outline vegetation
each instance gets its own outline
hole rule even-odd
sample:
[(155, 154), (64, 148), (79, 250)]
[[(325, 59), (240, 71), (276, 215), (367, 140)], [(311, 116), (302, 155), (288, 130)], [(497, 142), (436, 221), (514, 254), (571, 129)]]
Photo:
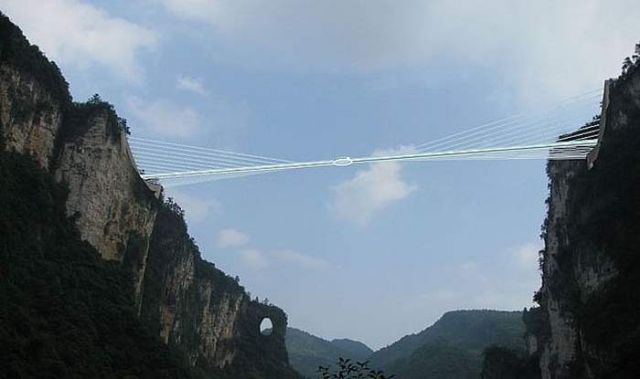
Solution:
[[(549, 220), (545, 221), (542, 234), (545, 239), (553, 232), (560, 242), (556, 260), (558, 270), (544, 278), (548, 292), (561, 301), (560, 311), (573, 322), (581, 337), (576, 346), (577, 354), (572, 373), (575, 377), (585, 376), (584, 369), (589, 366), (590, 375), (597, 377), (635, 377), (640, 370), (640, 362), (636, 359), (640, 351), (640, 225), (640, 197), (637, 190), (640, 186), (640, 134), (637, 129), (640, 124), (640, 108), (637, 103), (637, 94), (640, 60), (640, 44), (637, 44), (633, 58), (625, 58), (622, 75), (611, 85), (607, 124), (599, 155), (594, 167), (588, 170), (583, 162), (551, 162), (548, 167), (550, 178), (571, 172), (568, 184), (565, 219), (562, 228), (549, 230)], [(593, 291), (586, 291), (578, 272), (592, 269), (602, 275), (610, 263), (612, 276), (606, 283)], [(548, 322), (542, 317), (533, 333), (543, 341), (548, 337)], [(539, 292), (534, 299), (540, 303), (544, 316), (547, 293)]]
[(65, 108), (63, 122), (62, 132), (58, 138), (65, 141), (73, 141), (75, 137), (82, 136), (93, 123), (90, 121), (95, 117), (106, 117), (109, 136), (115, 140), (119, 139), (121, 135), (120, 131), (124, 131), (127, 134), (131, 134), (126, 119), (122, 118), (118, 116), (113, 105), (107, 102), (102, 100), (98, 94), (95, 94), (85, 102), (74, 102)]
[(400, 378), (425, 378), (423, 377), (442, 379), (477, 379), (480, 369), (480, 358), (477, 354), (460, 346), (453, 345), (445, 340), (439, 340), (424, 345), (415, 351), (407, 360), (404, 366), (399, 368), (397, 372)]
[(525, 351), (496, 346), (491, 346), (485, 350), (482, 370), (481, 375), (481, 379), (535, 379), (540, 378), (540, 372), (537, 355), (529, 356)]
[[(557, 278), (560, 283), (569, 283), (571, 290), (571, 311), (575, 316), (577, 325), (584, 333), (585, 340), (600, 351), (597, 357), (582, 357), (603, 376), (622, 377), (629, 374), (640, 372), (640, 363), (635, 358), (640, 352), (640, 280), (640, 211), (640, 198), (637, 191), (640, 185), (640, 133), (628, 128), (606, 129), (606, 141), (603, 145), (596, 165), (592, 170), (584, 171), (572, 180), (568, 208), (568, 233), (571, 240), (583, 241), (582, 243), (566, 247), (564, 264), (568, 266), (574, 264), (581, 251), (592, 251), (613, 261), (618, 274), (604, 286), (587, 298), (582, 297), (576, 285), (576, 279), (569, 277)], [(640, 125), (640, 110), (631, 98), (621, 93), (612, 93), (612, 107), (627, 116), (626, 125)], [(620, 88), (632, 77), (626, 76), (619, 79), (616, 88)]]
[(492, 345), (498, 345), (516, 349), (524, 350), (524, 326), (521, 312), (509, 312), (482, 310), (448, 312), (432, 326), (417, 334), (406, 336), (395, 343), (374, 353), (370, 359), (373, 364), (404, 379), (423, 378), (427, 372), (430, 378), (476, 378), (480, 375), (484, 349)]
[(12, 67), (28, 77), (32, 78), (49, 91), (55, 100), (59, 101), (61, 105), (71, 103), (71, 98), (67, 83), (56, 64), (48, 60), (40, 51), (38, 47), (29, 43), (19, 28), (10, 21), (5, 15), (0, 12), (0, 64), (6, 64)]
[(383, 371), (372, 369), (368, 367), (369, 361), (361, 362), (354, 362), (350, 359), (346, 359), (341, 357), (338, 359), (337, 368), (326, 367), (320, 366), (318, 369), (319, 376), (323, 379), (390, 379), (396, 377), (393, 375), (386, 376)]
[(634, 54), (630, 57), (626, 57), (623, 61), (621, 78), (631, 74), (640, 64), (640, 43), (635, 45)]
[(319, 366), (329, 367), (340, 358), (363, 361), (366, 360), (373, 351), (365, 345), (356, 341), (346, 340), (338, 340), (328, 341), (305, 332), (294, 328), (287, 328), (287, 331), (285, 340), (291, 366), (304, 376), (310, 378), (317, 377), (317, 370)]
[[(31, 45), (20, 29), (9, 20), (4, 14), (0, 12), (0, 64), (11, 68), (17, 71), (26, 78), (31, 78), (40, 85), (44, 87), (61, 109), (64, 115), (63, 132), (61, 138), (78, 135), (82, 133), (88, 124), (87, 119), (101, 112), (106, 112), (112, 136), (118, 137), (121, 129), (127, 134), (131, 133), (126, 119), (118, 117), (112, 104), (102, 100), (97, 94), (93, 96), (86, 102), (73, 102), (69, 90), (69, 86), (57, 65), (46, 58), (36, 45)], [(38, 109), (24, 109), (24, 104), (15, 103), (12, 111), (17, 113), (13, 116), (18, 119), (22, 114)], [(46, 106), (40, 102), (35, 107)]]
[(105, 377), (154, 378), (181, 378), (189, 376), (189, 372), (173, 354), (151, 333), (146, 330), (137, 319), (129, 273), (116, 263), (103, 261), (88, 243), (81, 241), (73, 220), (65, 216), (66, 189), (54, 182), (50, 174), (44, 171), (29, 157), (0, 151), (0, 203), (4, 205), (0, 217), (0, 301), (0, 366), (7, 377), (38, 377), (101, 378)]
[[(264, 378), (283, 379), (300, 377), (286, 363), (286, 351), (284, 347), (284, 327), (287, 316), (277, 307), (251, 300), (236, 278), (226, 274), (201, 258), (200, 250), (188, 232), (183, 209), (170, 198), (164, 200), (159, 208), (151, 237), (144, 282), (145, 287), (140, 312), (140, 319), (158, 335), (167, 319), (166, 308), (176, 316), (175, 333), (169, 335), (168, 343), (171, 348), (193, 359), (195, 366), (194, 370), (201, 376), (209, 378), (213, 375), (220, 378)], [(227, 309), (224, 302), (230, 299), (233, 305), (236, 298), (241, 305), (236, 315), (232, 308), (219, 315), (222, 323), (227, 316), (238, 338), (217, 340), (217, 348), (235, 352), (233, 362), (220, 369), (206, 358), (207, 349), (200, 326), (206, 313), (215, 312), (219, 309)], [(274, 324), (274, 333), (268, 336), (262, 335), (258, 327), (263, 317), (269, 317)], [(179, 281), (187, 273), (192, 274), (192, 282), (185, 284)], [(208, 301), (201, 300), (206, 296), (210, 297)], [(282, 325), (279, 331), (275, 329), (278, 325)]]
[(343, 350), (354, 359), (363, 359), (369, 357), (373, 352), (373, 350), (363, 343), (349, 339), (344, 338), (342, 339), (332, 339), (331, 344)]

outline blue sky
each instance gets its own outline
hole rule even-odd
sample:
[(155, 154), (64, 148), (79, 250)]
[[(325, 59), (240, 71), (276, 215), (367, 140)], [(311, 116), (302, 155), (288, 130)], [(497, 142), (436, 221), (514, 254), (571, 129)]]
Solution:
[[(136, 1), (0, 0), (0, 7), (62, 70), (77, 101), (97, 93), (115, 105), (120, 115), (127, 118), (135, 136), (299, 160), (367, 155), (377, 150), (392, 150), (419, 143), (511, 114), (529, 111), (601, 86), (603, 80), (617, 74), (622, 60), (640, 38), (640, 5), (637, 1), (613, 0), (515, 2), (511, 1), (322, 1), (142, 0)], [(251, 293), (286, 309), (290, 324), (326, 338), (352, 337), (377, 348), (432, 324), (444, 311), (465, 308), (521, 309), (530, 305), (533, 292), (539, 285), (536, 259), (547, 191), (543, 161), (475, 162), (422, 163), (281, 173), (168, 189), (186, 210), (189, 227), (205, 257), (230, 274), (237, 275)]]

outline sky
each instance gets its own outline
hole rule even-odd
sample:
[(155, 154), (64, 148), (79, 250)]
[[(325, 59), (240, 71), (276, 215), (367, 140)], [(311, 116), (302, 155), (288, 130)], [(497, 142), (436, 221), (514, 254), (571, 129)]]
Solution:
[[(134, 136), (297, 160), (331, 159), (340, 156), (360, 156), (382, 151), (396, 151), (505, 116), (531, 111), (601, 86), (604, 79), (618, 75), (621, 63), (640, 39), (640, 3), (636, 0), (486, 1), (279, 0), (263, 1), (215, 0), (0, 0), (0, 7), (46, 55), (61, 67), (75, 100), (83, 101), (95, 93), (115, 105), (119, 115), (126, 118)], [(285, 309), (291, 325), (325, 338), (353, 338), (377, 349), (433, 323), (447, 310), (482, 308), (516, 310), (528, 307), (539, 282), (537, 255), (542, 244), (539, 238), (548, 188), (542, 161), (463, 161), (380, 165), (287, 172), (172, 188), (166, 191), (185, 208), (188, 226), (206, 258), (231, 275), (238, 275), (248, 291)]]

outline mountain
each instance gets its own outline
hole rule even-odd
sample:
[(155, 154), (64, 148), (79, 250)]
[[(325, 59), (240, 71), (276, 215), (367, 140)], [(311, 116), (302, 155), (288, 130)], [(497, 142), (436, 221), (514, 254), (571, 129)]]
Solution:
[[(170, 199), (165, 199), (161, 186), (141, 179), (127, 141), (129, 127), (110, 104), (95, 96), (85, 103), (73, 102), (67, 84), (58, 67), (27, 41), (20, 29), (0, 13), (0, 195), (3, 210), (0, 214), (0, 354), (0, 369), (10, 377), (35, 377), (47, 373), (54, 377), (245, 378), (298, 378), (289, 365), (284, 339), (288, 317), (280, 308), (252, 301), (238, 281), (202, 259), (198, 247), (188, 233), (182, 209)], [(273, 332), (268, 337), (260, 333), (259, 326), (264, 317), (272, 320)]]
[(293, 368), (306, 377), (313, 378), (317, 377), (317, 372), (318, 366), (330, 366), (335, 365), (339, 357), (348, 358), (355, 360), (365, 360), (373, 351), (363, 343), (346, 339), (342, 339), (329, 341), (295, 328), (288, 328), (285, 340), (290, 361)]
[[(543, 378), (636, 378), (640, 372), (640, 288), (640, 162), (640, 61), (636, 53), (633, 60), (627, 58), (622, 76), (605, 82), (600, 121), (600, 136), (598, 144), (589, 155), (587, 161), (552, 161), (548, 163), (549, 188), (548, 211), (542, 229), (545, 246), (541, 258), (542, 286), (535, 297), (540, 306), (537, 316), (528, 329), (532, 346), (531, 353), (539, 358), (539, 364)], [(640, 43), (635, 50), (640, 53)]]
[(521, 312), (514, 312), (483, 310), (465, 310), (445, 313), (436, 323), (419, 333), (406, 336), (391, 345), (377, 351), (370, 356), (371, 365), (403, 379), (420, 378), (478, 378), (481, 371), (483, 350), (495, 344), (521, 350), (525, 349), (523, 336), (525, 331)]
[(355, 359), (364, 359), (370, 356), (373, 352), (373, 350), (363, 343), (358, 341), (353, 340), (344, 338), (345, 339), (335, 339), (331, 340), (331, 344), (335, 346), (348, 353), (348, 356), (352, 357)]

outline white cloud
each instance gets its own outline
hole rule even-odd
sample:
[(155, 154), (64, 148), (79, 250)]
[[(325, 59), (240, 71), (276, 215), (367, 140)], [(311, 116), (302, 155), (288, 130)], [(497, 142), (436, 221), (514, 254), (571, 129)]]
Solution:
[(517, 310), (534, 305), (532, 301), (534, 291), (540, 287), (540, 278), (537, 261), (538, 255), (541, 245), (539, 241), (524, 243), (518, 246), (504, 249), (500, 254), (496, 254), (489, 259), (481, 257), (470, 258), (441, 268), (452, 279), (447, 287), (437, 287), (425, 293), (420, 293), (407, 297), (407, 301), (402, 304), (405, 309), (420, 312), (433, 312), (437, 310), (435, 314), (454, 309), (470, 309), (475, 308)]
[(311, 269), (316, 270), (323, 269), (328, 267), (328, 263), (324, 260), (308, 256), (292, 250), (281, 250), (275, 252), (272, 254), (274, 258), (284, 263), (306, 269)]
[(220, 248), (224, 248), (239, 247), (247, 245), (250, 241), (250, 236), (236, 229), (230, 228), (226, 228), (228, 229), (223, 229), (218, 232), (217, 237), (216, 245)]
[(255, 271), (263, 270), (272, 266), (277, 267), (281, 267), (285, 265), (307, 270), (324, 270), (330, 265), (324, 260), (308, 256), (292, 250), (281, 250), (270, 252), (265, 251), (261, 249), (251, 248), (239, 250), (240, 258), (247, 267)]
[(529, 269), (529, 270), (533, 268), (537, 269), (538, 267), (539, 251), (543, 248), (539, 242), (537, 243), (529, 242), (514, 249), (513, 255), (517, 266), (523, 269)]
[(190, 137), (198, 133), (201, 125), (201, 116), (197, 111), (190, 107), (185, 107), (177, 105), (167, 100), (159, 99), (161, 100), (148, 101), (135, 97), (130, 97), (127, 102), (128, 107), (132, 115), (140, 122), (142, 127), (153, 133), (168, 137)]
[(218, 7), (217, 6), (217, 0), (160, 0), (168, 10), (183, 18), (204, 21), (211, 20), (216, 15)]
[(270, 252), (263, 249), (247, 247), (251, 239), (249, 235), (234, 228), (221, 229), (217, 234), (216, 247), (226, 249), (234, 248), (239, 249), (238, 253), (243, 263), (249, 268), (253, 270), (262, 270), (270, 267), (273, 262), (277, 262), (279, 268), (283, 265), (287, 265), (310, 270), (320, 270), (329, 267), (328, 263), (324, 260), (305, 255), (296, 251), (289, 249), (278, 250)]
[[(366, 225), (376, 213), (380, 212), (394, 203), (405, 198), (418, 188), (417, 186), (407, 183), (401, 176), (402, 168), (401, 164), (396, 162), (374, 163), (368, 169), (356, 171), (354, 177), (344, 182), (332, 187), (333, 197), (330, 207), (338, 217), (362, 226)], [(404, 147), (397, 150), (377, 151), (373, 155), (383, 155), (397, 153), (405, 153), (411, 151), (411, 148)]]
[(82, 69), (103, 65), (116, 74), (130, 81), (139, 82), (143, 71), (138, 61), (138, 56), (142, 50), (153, 49), (157, 43), (157, 36), (153, 31), (130, 21), (110, 15), (101, 8), (76, 0), (0, 0), (0, 7), (23, 31), (31, 43), (37, 44), (50, 59), (54, 60), (63, 67), (72, 66)]
[(220, 211), (221, 205), (218, 201), (209, 197), (205, 199), (183, 192), (172, 189), (168, 189), (168, 195), (174, 199), (185, 212), (185, 216), (188, 221), (196, 223), (199, 223), (203, 221), (212, 213), (217, 213)]
[(256, 271), (265, 269), (269, 266), (269, 262), (264, 252), (260, 250), (256, 249), (245, 249), (240, 251), (240, 255), (243, 263), (251, 269)]
[(183, 19), (208, 24), (213, 31), (211, 40), (219, 50), (224, 48), (224, 57), (240, 63), (271, 67), (331, 70), (337, 69), (380, 70), (428, 67), (456, 62), (462, 70), (466, 66), (496, 67), (506, 81), (519, 87), (522, 96), (568, 96), (590, 89), (604, 78), (618, 73), (621, 59), (630, 53), (640, 33), (640, 4), (635, 0), (582, 0), (519, 2), (507, 0), (453, 2), (445, 0), (411, 0), (392, 2), (383, 0), (351, 1), (303, 1), (281, 0), (248, 2), (231, 0), (158, 0), (172, 13)]
[(194, 93), (203, 96), (208, 94), (207, 90), (204, 86), (201, 80), (189, 76), (181, 75), (177, 78), (176, 84), (176, 88)]

